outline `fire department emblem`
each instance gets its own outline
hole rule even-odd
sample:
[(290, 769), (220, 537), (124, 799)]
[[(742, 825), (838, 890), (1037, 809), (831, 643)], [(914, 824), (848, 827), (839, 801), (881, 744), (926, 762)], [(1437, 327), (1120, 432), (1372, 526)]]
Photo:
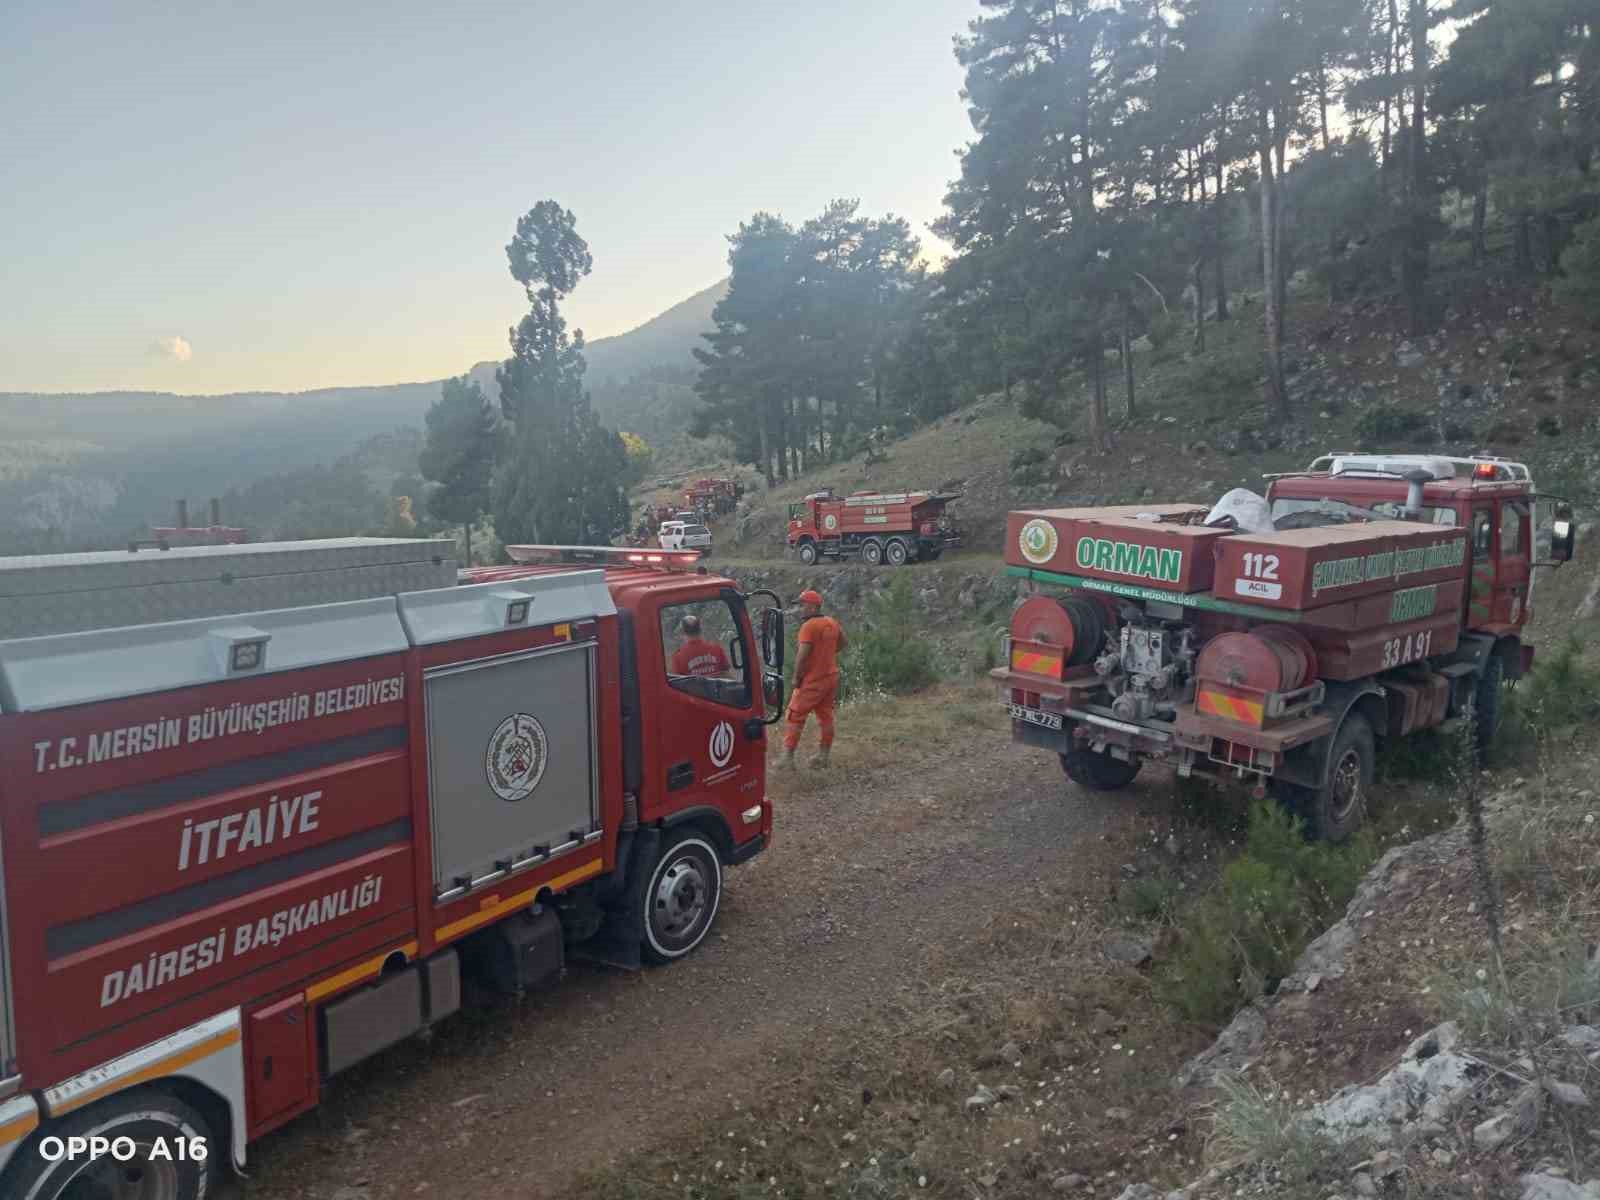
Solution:
[(537, 719), (527, 713), (516, 713), (503, 720), (490, 736), (486, 754), (486, 775), (492, 790), (505, 801), (512, 802), (521, 801), (531, 794), (541, 781), (548, 759), (548, 744), (545, 731)]
[(1058, 546), (1059, 538), (1055, 527), (1044, 519), (1033, 519), (1024, 524), (1019, 534), (1019, 547), (1022, 554), (1030, 563), (1041, 564), (1048, 562), (1055, 556)]
[(708, 748), (711, 761), (716, 768), (723, 768), (731, 760), (734, 748), (734, 729), (728, 721), (721, 721), (712, 730), (709, 741)]
[(837, 514), (830, 514), (824, 516), (823, 524), (825, 529), (830, 530), (836, 529), (838, 522)]

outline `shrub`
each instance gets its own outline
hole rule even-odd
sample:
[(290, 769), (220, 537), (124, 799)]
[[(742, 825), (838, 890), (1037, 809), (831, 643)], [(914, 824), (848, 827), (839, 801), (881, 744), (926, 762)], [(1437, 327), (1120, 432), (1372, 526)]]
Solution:
[(1423, 413), (1386, 404), (1381, 404), (1365, 410), (1356, 422), (1355, 431), (1363, 443), (1369, 445), (1379, 445), (1415, 436), (1424, 431), (1429, 426), (1429, 417)]
[(938, 680), (933, 646), (926, 635), (925, 620), (916, 605), (909, 573), (896, 573), (885, 590), (867, 601), (865, 615), (858, 628), (846, 631), (851, 639), (840, 668), (842, 678), (850, 679), (850, 691), (861, 689), (894, 693), (912, 692)]
[(1600, 215), (1576, 227), (1572, 242), (1561, 255), (1560, 262), (1562, 277), (1554, 286), (1555, 297), (1562, 303), (1572, 305), (1593, 317), (1600, 312)]
[(1338, 1147), (1284, 1096), (1267, 1093), (1239, 1075), (1225, 1074), (1216, 1079), (1221, 1099), (1215, 1110), (1215, 1147), (1224, 1159), (1247, 1158), (1274, 1165), (1288, 1177), (1284, 1182), (1303, 1183), (1339, 1159)]
[(1274, 990), (1302, 948), (1341, 913), (1376, 855), (1371, 838), (1360, 835), (1341, 846), (1305, 841), (1300, 822), (1275, 803), (1261, 802), (1251, 808), (1245, 850), (1223, 870), (1218, 886), (1181, 921), (1179, 950), (1159, 982), (1164, 998), (1192, 1021), (1219, 1025), (1258, 993)]
[(1554, 653), (1537, 658), (1530, 674), (1502, 698), (1505, 710), (1498, 743), (1505, 748), (1529, 747), (1546, 740), (1565, 742), (1577, 737), (1582, 729), (1600, 720), (1600, 670), (1586, 658), (1584, 645), (1576, 636), (1568, 638)]
[(1012, 454), (1010, 460), (1010, 468), (1014, 471), (1026, 467), (1047, 462), (1050, 458), (1049, 452), (1042, 448), (1034, 446), (1021, 448)]

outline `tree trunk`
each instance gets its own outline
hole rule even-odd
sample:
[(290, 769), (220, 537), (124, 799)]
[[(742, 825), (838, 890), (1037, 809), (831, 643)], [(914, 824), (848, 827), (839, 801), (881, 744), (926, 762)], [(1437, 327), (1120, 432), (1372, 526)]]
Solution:
[(1279, 310), (1278, 218), (1277, 181), (1273, 164), (1267, 112), (1264, 106), (1260, 114), (1260, 133), (1259, 152), (1261, 203), (1261, 231), (1265, 342), (1264, 352), (1265, 398), (1269, 412), (1284, 419), (1289, 416), (1287, 395), (1282, 372), (1282, 328)]
[(473, 565), (471, 535), (471, 523), (469, 522), (463, 524), (466, 565), (469, 567)]
[(1320, 119), (1320, 129), (1321, 149), (1326, 152), (1329, 146), (1328, 96), (1326, 64), (1319, 61), (1316, 80)]
[(1408, 192), (1409, 226), (1404, 263), (1404, 279), (1411, 336), (1420, 336), (1427, 328), (1426, 287), (1429, 251), (1429, 190), (1425, 174), (1425, 104), (1428, 63), (1426, 0), (1411, 0), (1410, 18), (1413, 62), (1413, 99), (1411, 129), (1408, 145)]
[(1197, 352), (1204, 352), (1206, 348), (1205, 329), (1205, 290), (1203, 266), (1203, 259), (1197, 258), (1191, 266), (1191, 286), (1193, 293), (1193, 349)]
[(1091, 392), (1089, 410), (1089, 428), (1091, 445), (1100, 452), (1109, 452), (1111, 447), (1107, 427), (1106, 398), (1103, 337), (1097, 312), (1091, 339), (1090, 354)]
[(1216, 195), (1213, 205), (1215, 216), (1214, 245), (1216, 316), (1218, 322), (1228, 321), (1229, 317), (1225, 279), (1226, 215), (1224, 207), (1224, 170), (1219, 153), (1216, 171)]
[(1517, 212), (1515, 230), (1515, 266), (1517, 271), (1524, 274), (1532, 273), (1532, 246), (1531, 242), (1530, 213), (1526, 210)]
[(1135, 389), (1135, 378), (1131, 347), (1131, 333), (1132, 303), (1130, 297), (1124, 296), (1120, 337), (1120, 350), (1124, 374), (1126, 398), (1126, 415), (1130, 421), (1137, 416)]
[(1486, 257), (1485, 225), (1486, 215), (1487, 185), (1482, 183), (1476, 190), (1474, 198), (1471, 240), (1472, 260), (1474, 267), (1482, 267)]
[(1381, 161), (1380, 181), (1384, 194), (1388, 195), (1389, 187), (1391, 156), (1391, 103), (1396, 91), (1394, 80), (1396, 61), (1396, 40), (1398, 35), (1399, 21), (1397, 0), (1388, 0), (1389, 24), (1385, 41), (1385, 84), (1383, 104)]
[(779, 479), (786, 482), (790, 479), (789, 442), (790, 437), (789, 420), (789, 401), (787, 397), (780, 397), (775, 406), (777, 413), (777, 443), (775, 448), (777, 453)]

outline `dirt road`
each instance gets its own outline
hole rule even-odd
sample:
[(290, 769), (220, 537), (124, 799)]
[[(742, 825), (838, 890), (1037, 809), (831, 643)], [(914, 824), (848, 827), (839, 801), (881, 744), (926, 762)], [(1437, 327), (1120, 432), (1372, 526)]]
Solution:
[(929, 948), (974, 935), (992, 915), (995, 896), (1014, 900), (1036, 882), (1061, 878), (1078, 864), (1108, 852), (1106, 839), (1131, 830), (1140, 808), (1164, 804), (1165, 781), (1144, 782), (1119, 798), (1091, 797), (1066, 783), (1054, 758), (1010, 748), (1004, 734), (970, 696), (971, 719), (954, 719), (923, 761), (865, 768), (871, 748), (841, 746), (828, 777), (775, 778), (771, 790), (778, 805), (776, 844), (753, 864), (729, 874), (716, 932), (694, 957), (669, 968), (629, 974), (574, 964), (562, 986), (517, 1005), (466, 1012), (444, 1025), (429, 1042), (404, 1044), (333, 1082), (320, 1109), (252, 1147), (250, 1180), (224, 1189), (229, 1200), (335, 1200), (417, 1195), (572, 1195), (575, 1172), (612, 1154), (665, 1140), (712, 1107), (752, 1093), (782, 1050), (822, 1043), (917, 971)]

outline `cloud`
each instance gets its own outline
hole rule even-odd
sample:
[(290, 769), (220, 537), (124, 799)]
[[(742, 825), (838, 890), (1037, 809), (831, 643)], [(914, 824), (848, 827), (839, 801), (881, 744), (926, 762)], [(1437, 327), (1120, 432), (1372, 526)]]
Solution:
[(192, 358), (193, 351), (190, 343), (183, 336), (173, 335), (174, 336), (160, 338), (150, 348), (150, 352), (154, 355), (180, 363), (187, 362)]

